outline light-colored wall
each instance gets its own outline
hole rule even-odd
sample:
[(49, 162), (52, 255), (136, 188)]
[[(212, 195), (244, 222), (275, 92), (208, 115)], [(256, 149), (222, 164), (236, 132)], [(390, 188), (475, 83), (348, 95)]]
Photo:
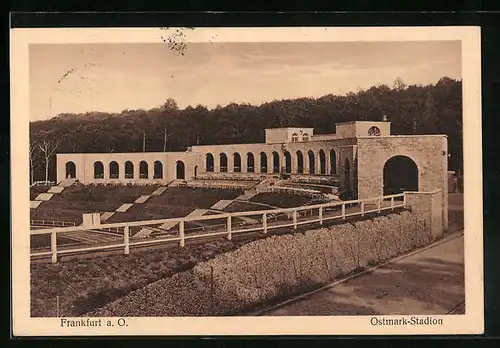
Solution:
[[(206, 169), (206, 163), (205, 159), (207, 154), (211, 153), (214, 158), (215, 173), (219, 171), (219, 157), (221, 153), (225, 153), (228, 158), (228, 172), (233, 172), (233, 157), (234, 153), (239, 153), (241, 157), (242, 167), (242, 172), (247, 172), (247, 153), (253, 153), (256, 168), (260, 168), (260, 153), (265, 152), (267, 156), (268, 170), (270, 174), (273, 163), (272, 153), (277, 152), (280, 158), (280, 167), (285, 166), (285, 151), (289, 151), (291, 155), (292, 173), (296, 173), (297, 165), (297, 151), (301, 151), (304, 159), (304, 173), (309, 173), (308, 151), (310, 150), (314, 153), (316, 174), (320, 174), (320, 152), (322, 149), (325, 153), (325, 164), (326, 174), (337, 174), (335, 173), (330, 173), (330, 150), (333, 148), (336, 154), (337, 170), (339, 174), (339, 166), (342, 161), (341, 154), (341, 147), (352, 147), (355, 142), (354, 139), (343, 139), (345, 140), (327, 141), (317, 141), (290, 143), (284, 145), (280, 143), (270, 144), (243, 144), (193, 146), (191, 151), (199, 153), (202, 159), (203, 166), (202, 167), (204, 172)], [(254, 172), (260, 172), (259, 169)]]
[(345, 138), (360, 137), (364, 137), (369, 136), (368, 131), (373, 126), (380, 128), (380, 136), (390, 136), (390, 122), (364, 121), (357, 121), (355, 122), (351, 122), (336, 124), (336, 135), (338, 139)]
[(335, 133), (339, 139), (346, 138), (354, 138), (356, 135), (356, 125), (353, 121), (352, 123), (348, 123), (336, 124), (336, 133)]
[[(57, 180), (58, 182), (66, 178), (66, 163), (70, 161), (74, 162), (76, 166), (76, 178), (81, 182), (85, 184), (96, 183), (128, 183), (141, 184), (154, 182), (163, 183), (167, 183), (176, 179), (176, 169), (177, 161), (184, 161), (186, 178), (190, 178), (194, 176), (194, 169), (197, 164), (200, 171), (203, 166), (204, 162), (197, 153), (179, 152), (171, 152), (167, 153), (157, 152), (147, 152), (145, 153), (113, 153), (57, 154)], [(109, 179), (109, 165), (112, 161), (116, 161), (119, 166), (119, 179)], [(94, 163), (98, 161), (102, 162), (104, 167), (104, 179), (98, 179), (94, 178)], [(155, 161), (161, 161), (163, 168), (163, 178), (159, 179), (153, 180)], [(148, 179), (141, 179), (139, 176), (139, 166), (141, 161), (146, 161), (148, 165)], [(125, 177), (125, 162), (130, 161), (134, 164), (134, 178), (129, 179)]]
[(431, 240), (435, 240), (442, 236), (446, 226), (444, 227), (442, 194), (441, 189), (429, 192), (407, 192), (406, 197), (407, 206), (411, 211), (411, 212), (420, 218), (425, 220), (431, 226), (428, 230), (429, 237)]
[(356, 136), (358, 137), (369, 136), (368, 132), (370, 128), (374, 126), (379, 128), (380, 130), (380, 136), (387, 136), (391, 135), (390, 132), (390, 122), (373, 122), (369, 121), (371, 122), (356, 122)]
[(297, 133), (299, 137), (299, 142), (302, 141), (302, 134), (307, 133), (310, 141), (314, 133), (314, 128), (279, 128), (275, 129), (265, 129), (266, 135), (266, 144), (281, 143), (292, 142), (292, 134)]

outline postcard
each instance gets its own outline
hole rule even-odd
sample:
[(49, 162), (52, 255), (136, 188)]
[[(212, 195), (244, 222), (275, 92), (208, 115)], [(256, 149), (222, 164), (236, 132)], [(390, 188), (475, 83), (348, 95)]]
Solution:
[(479, 27), (451, 27), (87, 28), (17, 28), (11, 30), (12, 295), (13, 332), (14, 336), (185, 335), (366, 335), (478, 334), (484, 332), (482, 206), (480, 35)]

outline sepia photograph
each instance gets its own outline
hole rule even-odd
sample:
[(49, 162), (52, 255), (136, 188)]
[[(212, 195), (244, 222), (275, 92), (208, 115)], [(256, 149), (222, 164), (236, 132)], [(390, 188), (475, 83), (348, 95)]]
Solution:
[(19, 335), (238, 334), (405, 334), (482, 333), (483, 327), (481, 190), (480, 75), (479, 29), (473, 27), (381, 28), (192, 28), (37, 29), (12, 31), (11, 61), (13, 140), (13, 184), (20, 192), (13, 200), (12, 250), (15, 326)]

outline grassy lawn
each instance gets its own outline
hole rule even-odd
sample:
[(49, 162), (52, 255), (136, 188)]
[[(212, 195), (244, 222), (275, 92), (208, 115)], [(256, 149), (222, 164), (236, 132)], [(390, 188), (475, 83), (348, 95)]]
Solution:
[(160, 196), (151, 196), (146, 202), (132, 206), (127, 212), (114, 214), (108, 221), (109, 223), (116, 222), (140, 220), (163, 219), (182, 217), (187, 215), (197, 208), (202, 209), (207, 209), (217, 202), (222, 199), (233, 199), (243, 193), (239, 191), (222, 190), (218, 189), (182, 188), (170, 188)]
[(226, 199), (227, 200), (236, 198), (244, 192), (240, 190), (205, 189), (201, 188), (170, 188), (159, 196), (152, 197), (144, 203), (149, 204), (163, 204), (181, 206), (189, 206), (194, 208), (207, 209), (220, 200)]
[(261, 193), (249, 199), (252, 202), (264, 203), (266, 204), (282, 208), (288, 208), (300, 206), (304, 204), (310, 200), (310, 198), (302, 196), (290, 195), (278, 193)]
[(139, 196), (151, 194), (155, 189), (159, 187), (158, 185), (148, 185), (140, 186), (110, 185), (106, 186), (102, 185), (77, 185), (66, 188), (62, 193), (54, 195), (54, 196), (51, 200), (90, 202), (96, 203), (99, 202), (104, 202), (120, 204), (127, 203), (133, 203)]
[[(41, 248), (50, 247), (50, 234), (45, 234), (47, 235), (35, 235), (30, 237), (30, 248)], [(57, 245), (62, 245), (79, 243), (71, 239), (66, 238), (58, 236), (57, 239)]]
[(218, 254), (232, 250), (238, 247), (238, 243), (222, 239), (214, 242), (197, 245), (188, 245), (184, 248), (160, 249), (134, 252), (127, 256), (123, 255), (112, 255), (82, 259), (61, 261), (57, 264), (43, 263), (35, 263), (31, 265), (31, 315), (37, 317), (56, 316), (56, 296), (59, 295), (61, 316), (75, 316), (84, 314), (91, 309), (99, 307), (106, 303), (157, 280), (170, 276), (175, 273), (192, 267), (198, 262), (209, 259)]
[(222, 211), (230, 213), (238, 212), (251, 211), (266, 210), (271, 209), (267, 207), (247, 202), (233, 202)]

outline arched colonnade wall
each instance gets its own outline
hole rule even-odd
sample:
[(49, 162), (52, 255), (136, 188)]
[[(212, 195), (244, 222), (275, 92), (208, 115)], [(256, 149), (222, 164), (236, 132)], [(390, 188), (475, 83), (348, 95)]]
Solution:
[(142, 184), (153, 183), (164, 184), (176, 179), (178, 175), (178, 163), (182, 162), (186, 178), (193, 176), (198, 163), (203, 163), (199, 154), (186, 152), (170, 152), (166, 153), (158, 152), (151, 152), (141, 153), (138, 152), (134, 153), (101, 153), (57, 154), (57, 182), (68, 178), (67, 168), (66, 163), (73, 162), (76, 168), (76, 173), (75, 178), (84, 184), (114, 183), (133, 184)]

